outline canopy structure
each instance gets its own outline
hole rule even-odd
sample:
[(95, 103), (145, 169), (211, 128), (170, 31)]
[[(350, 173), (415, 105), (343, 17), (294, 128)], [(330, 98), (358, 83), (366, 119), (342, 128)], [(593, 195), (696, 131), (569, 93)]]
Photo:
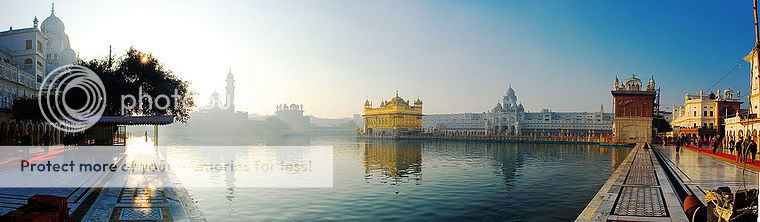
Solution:
[(88, 130), (89, 137), (94, 138), (94, 144), (101, 145), (126, 145), (126, 126), (150, 125), (154, 126), (153, 137), (154, 145), (158, 146), (158, 125), (167, 125), (174, 122), (174, 116), (170, 115), (161, 115), (159, 116), (103, 116), (98, 120), (97, 124)]
[(174, 122), (174, 116), (168, 115), (163, 115), (161, 116), (102, 116), (98, 122), (98, 123), (103, 124), (128, 125), (165, 125), (170, 124)]

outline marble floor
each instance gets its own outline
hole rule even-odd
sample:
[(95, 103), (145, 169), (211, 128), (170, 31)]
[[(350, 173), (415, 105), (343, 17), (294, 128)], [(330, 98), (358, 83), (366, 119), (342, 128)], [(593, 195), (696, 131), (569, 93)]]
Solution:
[(740, 189), (757, 189), (760, 182), (757, 171), (728, 162), (688, 149), (683, 149), (678, 153), (675, 152), (675, 147), (671, 146), (657, 146), (661, 154), (667, 158), (668, 164), (675, 167), (673, 168), (689, 189), (703, 201), (706, 193), (706, 189), (715, 189), (720, 186), (728, 186), (734, 191)]

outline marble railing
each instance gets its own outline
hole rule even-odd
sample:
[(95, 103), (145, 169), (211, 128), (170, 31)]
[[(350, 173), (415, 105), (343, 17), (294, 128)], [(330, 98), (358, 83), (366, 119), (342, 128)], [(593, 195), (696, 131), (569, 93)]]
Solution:
[(35, 89), (37, 87), (35, 75), (27, 72), (13, 65), (4, 62), (0, 62), (0, 78), (2, 78), (10, 81), (16, 83)]

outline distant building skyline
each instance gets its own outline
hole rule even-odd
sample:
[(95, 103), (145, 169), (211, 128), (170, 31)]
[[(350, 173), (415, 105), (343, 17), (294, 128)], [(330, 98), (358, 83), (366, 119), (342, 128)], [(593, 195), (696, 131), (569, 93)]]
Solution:
[[(522, 92), (526, 111), (539, 111), (546, 108), (558, 111), (595, 111), (600, 104), (612, 105), (608, 84), (614, 76), (657, 76), (663, 91), (661, 107), (668, 108), (680, 103), (684, 92), (730, 88), (748, 92), (748, 68), (738, 65), (752, 43), (752, 5), (748, 2), (725, 2), (695, 1), (685, 4), (670, 2), (609, 2), (585, 1), (540, 3), (536, 2), (459, 2), (409, 1), (301, 3), (245, 1), (224, 2), (147, 1), (107, 2), (87, 0), (72, 2), (59, 2), (55, 6), (55, 16), (66, 22), (66, 34), (81, 59), (101, 58), (107, 55), (110, 45), (117, 54), (133, 46), (151, 53), (179, 76), (192, 83), (191, 88), (199, 95), (197, 104), (206, 104), (209, 95), (223, 85), (225, 72), (230, 65), (236, 70), (236, 110), (273, 115), (276, 105), (288, 100), (303, 103), (315, 117), (348, 117), (361, 111), (363, 107), (354, 105), (368, 99), (375, 101), (390, 97), (393, 90), (426, 100), (426, 113), (464, 113), (489, 109), (509, 84)], [(0, 29), (31, 26), (33, 17), (43, 18), (50, 14), (51, 2), (10, 0), (0, 12)], [(725, 74), (725, 78), (711, 88)]]

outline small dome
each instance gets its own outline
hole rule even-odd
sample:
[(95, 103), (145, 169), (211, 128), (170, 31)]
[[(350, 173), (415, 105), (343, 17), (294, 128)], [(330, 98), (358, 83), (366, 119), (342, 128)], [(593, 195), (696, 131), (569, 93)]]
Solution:
[(414, 105), (415, 105), (419, 106), (423, 104), (423, 102), (418, 98), (414, 101)]
[[(67, 63), (72, 63), (76, 62), (77, 56), (76, 57), (76, 53), (73, 49), (69, 48), (65, 48), (61, 53), (62, 60)], [(67, 60), (69, 61), (66, 61)]]
[(641, 80), (635, 77), (635, 75), (632, 75), (631, 77), (626, 80), (624, 85), (625, 85), (626, 90), (631, 91), (640, 91), (642, 86), (642, 84)]
[(43, 32), (50, 33), (59, 33), (61, 34), (65, 32), (65, 28), (64, 24), (59, 18), (55, 16), (54, 11), (54, 9), (51, 10), (51, 15), (44, 20), (41, 25), (41, 29)]

